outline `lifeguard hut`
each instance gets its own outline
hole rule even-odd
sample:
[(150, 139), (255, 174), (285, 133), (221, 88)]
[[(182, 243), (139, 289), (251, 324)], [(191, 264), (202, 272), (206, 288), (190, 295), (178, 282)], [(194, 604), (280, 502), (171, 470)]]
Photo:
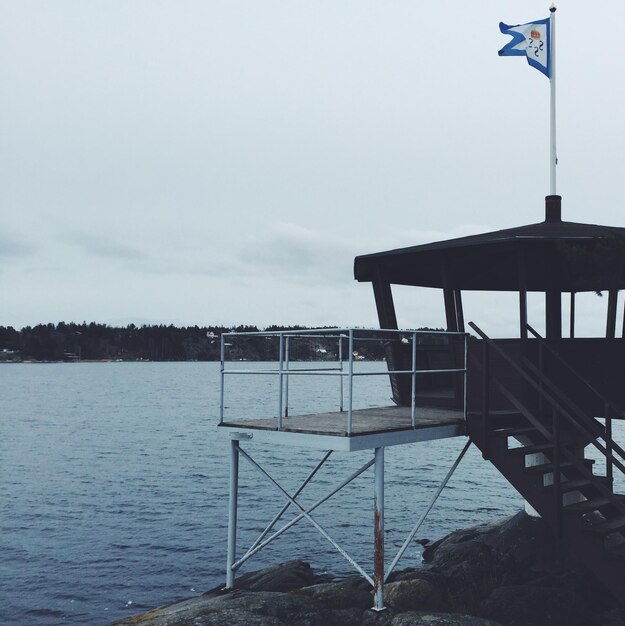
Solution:
[[(625, 598), (625, 497), (615, 493), (616, 475), (625, 474), (625, 451), (612, 438), (612, 419), (625, 419), (625, 339), (616, 337), (618, 292), (625, 287), (625, 228), (567, 222), (561, 220), (561, 197), (547, 196), (544, 222), (462, 238), (360, 256), (355, 259), (355, 279), (372, 283), (380, 330), (349, 329), (259, 333), (277, 340), (276, 367), (263, 370), (228, 369), (225, 350), (234, 335), (222, 335), (222, 393), (220, 427), (231, 431), (230, 505), (226, 587), (234, 587), (236, 570), (255, 553), (304, 517), (373, 585), (374, 609), (384, 609), (383, 585), (472, 442), (522, 496), (550, 524), (561, 550), (582, 561), (617, 598)], [(384, 447), (455, 436), (467, 436), (466, 444), (433, 499), (391, 563), (385, 568), (384, 545)], [(313, 511), (372, 465), (374, 469), (373, 544), (374, 570), (371, 576), (314, 520)], [(238, 463), (242, 455), (287, 499), (285, 505), (250, 548), (237, 559)], [(468, 290), (518, 293), (518, 336), (493, 340), (473, 322), (474, 337), (465, 332), (462, 293)], [(307, 446), (325, 451), (324, 456), (294, 495), (287, 492), (240, 444), (252, 438), (264, 445)], [(275, 415), (232, 419), (224, 414), (224, 381), (230, 374), (259, 374), (275, 375), (277, 394)], [(399, 329), (391, 285), (442, 289), (448, 331), (436, 333)], [(313, 505), (305, 509), (296, 498), (334, 450), (350, 451), (372, 449), (373, 458)], [(341, 397), (336, 411), (304, 415), (289, 414), (289, 378), (304, 375), (338, 376)], [(575, 293), (607, 291), (606, 331), (603, 337), (581, 338), (575, 337)], [(338, 364), (332, 367), (295, 367), (289, 357), (289, 344), (304, 336), (336, 341)], [(358, 375), (390, 375), (394, 406), (359, 409), (353, 408), (353, 381)], [(382, 341), (388, 371), (359, 372), (353, 360), (357, 341)], [(545, 338), (541, 337), (528, 321), (527, 292), (545, 293)], [(562, 295), (570, 294), (569, 337), (562, 334)], [(290, 505), (299, 511), (296, 517), (276, 531), (272, 529)], [(585, 458), (586, 447), (593, 446), (601, 463)], [(415, 328), (420, 320), (407, 320)]]
[[(392, 328), (397, 325), (391, 289), (393, 284), (442, 289), (448, 330), (464, 332), (462, 291), (514, 292), (518, 294), (518, 337), (493, 340), (474, 323), (468, 324), (478, 337), (468, 343), (467, 376), (467, 436), (551, 527), (561, 549), (584, 563), (621, 602), (625, 596), (625, 496), (615, 494), (615, 484), (623, 488), (625, 450), (612, 439), (612, 419), (625, 419), (625, 314), (621, 337), (617, 338), (618, 291), (625, 288), (625, 228), (561, 221), (561, 196), (546, 196), (545, 221), (520, 227), (358, 257), (355, 262), (355, 279), (372, 283), (381, 327)], [(604, 336), (576, 338), (575, 295), (581, 292), (608, 292)], [(541, 337), (528, 321), (528, 291), (545, 294), (545, 338)], [(397, 376), (393, 390), (396, 403), (405, 404), (409, 393), (405, 378)], [(388, 350), (392, 368), (401, 369), (407, 354), (397, 345)], [(562, 335), (562, 300), (565, 294), (570, 298), (568, 337)], [(590, 445), (600, 462), (584, 458), (584, 450)]]

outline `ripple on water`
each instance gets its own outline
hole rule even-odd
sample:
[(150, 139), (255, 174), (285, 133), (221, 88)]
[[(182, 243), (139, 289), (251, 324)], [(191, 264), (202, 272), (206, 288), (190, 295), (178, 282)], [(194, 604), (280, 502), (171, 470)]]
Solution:
[[(219, 365), (211, 363), (107, 364), (3, 366), (0, 389), (5, 419), (0, 444), (0, 473), (7, 507), (0, 509), (0, 586), (3, 590), (0, 623), (24, 623), (30, 626), (77, 625), (107, 621), (113, 621), (136, 612), (204, 591), (223, 582), (226, 546), (229, 445), (227, 438), (217, 431)], [(462, 448), (462, 441), (446, 441), (387, 449), (386, 534), (388, 545), (398, 549)], [(418, 534), (433, 540), (460, 526), (513, 512), (522, 505), (520, 498), (470, 449), (450, 484), (449, 497), (444, 494)], [(372, 470), (368, 471), (314, 512), (314, 517), (365, 567), (371, 568)], [(351, 568), (304, 519), (243, 566), (245, 572), (298, 556), (309, 558), (316, 570), (348, 574)], [(239, 544), (242, 551), (251, 545), (286, 500), (247, 464), (241, 464)], [(315, 450), (280, 448), (269, 450), (251, 441), (245, 446), (291, 494), (324, 454)], [(369, 452), (350, 454), (335, 453), (298, 498), (305, 507), (312, 504), (372, 457)], [(305, 412), (313, 412), (318, 398), (330, 407), (333, 401), (319, 376), (293, 394), (293, 402)], [(228, 401), (236, 412), (246, 405), (272, 414), (275, 396), (259, 398), (253, 386)], [(388, 378), (363, 390), (386, 403)], [(413, 545), (401, 565), (419, 564), (421, 546)], [(290, 506), (279, 524), (288, 522), (297, 512)]]

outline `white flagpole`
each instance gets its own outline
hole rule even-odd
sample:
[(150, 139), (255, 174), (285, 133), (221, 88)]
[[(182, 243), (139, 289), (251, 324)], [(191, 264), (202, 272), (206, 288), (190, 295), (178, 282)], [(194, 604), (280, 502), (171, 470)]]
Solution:
[(550, 65), (551, 69), (550, 76), (550, 195), (556, 195), (556, 167), (557, 163), (556, 140), (556, 70), (555, 49), (556, 45), (555, 18), (556, 7), (553, 3), (550, 8), (550, 29), (551, 33), (550, 50)]

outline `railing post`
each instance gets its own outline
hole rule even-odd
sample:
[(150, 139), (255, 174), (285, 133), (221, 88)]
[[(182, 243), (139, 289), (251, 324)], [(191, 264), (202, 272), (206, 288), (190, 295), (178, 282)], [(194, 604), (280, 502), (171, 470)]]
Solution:
[(490, 399), (490, 348), (487, 340), (483, 340), (483, 360), (482, 383), (482, 436), (483, 440), (482, 453), (484, 459), (488, 459), (489, 435), (489, 421)]
[(344, 395), (343, 365), (343, 337), (342, 333), (339, 333), (339, 339), (338, 352), (340, 368), (340, 373), (339, 377), (340, 385), (340, 394), (339, 411), (342, 412), (344, 411), (343, 401)]
[(417, 358), (417, 333), (415, 332), (413, 333), (412, 350), (412, 379), (411, 402), (411, 423), (413, 430), (416, 426), (416, 380)]
[(224, 372), (225, 368), (225, 343), (224, 336), (223, 332), (221, 336), (220, 347), (220, 382), (221, 380), (220, 389), (220, 419), (219, 424), (222, 424), (224, 419), (224, 392), (225, 376)]
[(554, 406), (552, 409), (552, 423), (553, 449), (553, 484), (554, 494), (555, 516), (554, 515), (556, 541), (559, 543), (561, 536), (562, 493), (561, 492), (561, 453), (560, 420), (559, 413)]
[(236, 558), (236, 541), (237, 519), (238, 497), (239, 457), (239, 440), (233, 437), (230, 442), (230, 468), (229, 491), (228, 537), (227, 554), (226, 589), (231, 589), (234, 585), (234, 570), (233, 566)]
[(538, 368), (541, 375), (540, 379), (538, 382), (539, 387), (538, 392), (538, 410), (542, 413), (544, 409), (543, 387), (543, 383), (542, 381), (545, 374), (544, 371), (544, 355), (543, 340), (540, 340), (538, 347)]
[(354, 357), (353, 352), (354, 352), (353, 337), (353, 329), (349, 329), (349, 362), (348, 366), (349, 370), (348, 411), (347, 428), (347, 434), (352, 435), (352, 421), (353, 399), (353, 361)]
[(290, 337), (286, 335), (285, 346), (285, 369), (286, 371), (284, 383), (284, 416), (288, 417), (289, 388), (289, 343)]
[(384, 447), (375, 447), (374, 484), (374, 587), (373, 591), (374, 599), (374, 604), (373, 609), (377, 611), (384, 610), (384, 525)]
[(463, 396), (463, 412), (465, 423), (467, 419), (467, 402), (468, 380), (467, 382), (468, 374), (468, 334), (464, 334), (464, 373)]
[(612, 457), (613, 459), (612, 438), (612, 420), (610, 406), (607, 401), (604, 405), (605, 432), (606, 434), (605, 438), (606, 446), (606, 475), (610, 482), (613, 483), (613, 464)]
[(278, 428), (281, 429), (282, 427), (283, 395), (283, 350), (284, 338), (282, 332), (279, 335), (279, 375), (278, 412)]

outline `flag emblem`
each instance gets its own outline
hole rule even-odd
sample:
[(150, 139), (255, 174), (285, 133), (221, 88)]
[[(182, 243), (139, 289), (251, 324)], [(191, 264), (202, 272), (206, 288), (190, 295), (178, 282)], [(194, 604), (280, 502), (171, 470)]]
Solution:
[(551, 78), (551, 68), (550, 49), (551, 45), (550, 18), (519, 25), (507, 25), (502, 22), (499, 26), (502, 33), (512, 36), (512, 40), (505, 45), (499, 52), (499, 56), (525, 56), (529, 64), (537, 69), (547, 76)]

